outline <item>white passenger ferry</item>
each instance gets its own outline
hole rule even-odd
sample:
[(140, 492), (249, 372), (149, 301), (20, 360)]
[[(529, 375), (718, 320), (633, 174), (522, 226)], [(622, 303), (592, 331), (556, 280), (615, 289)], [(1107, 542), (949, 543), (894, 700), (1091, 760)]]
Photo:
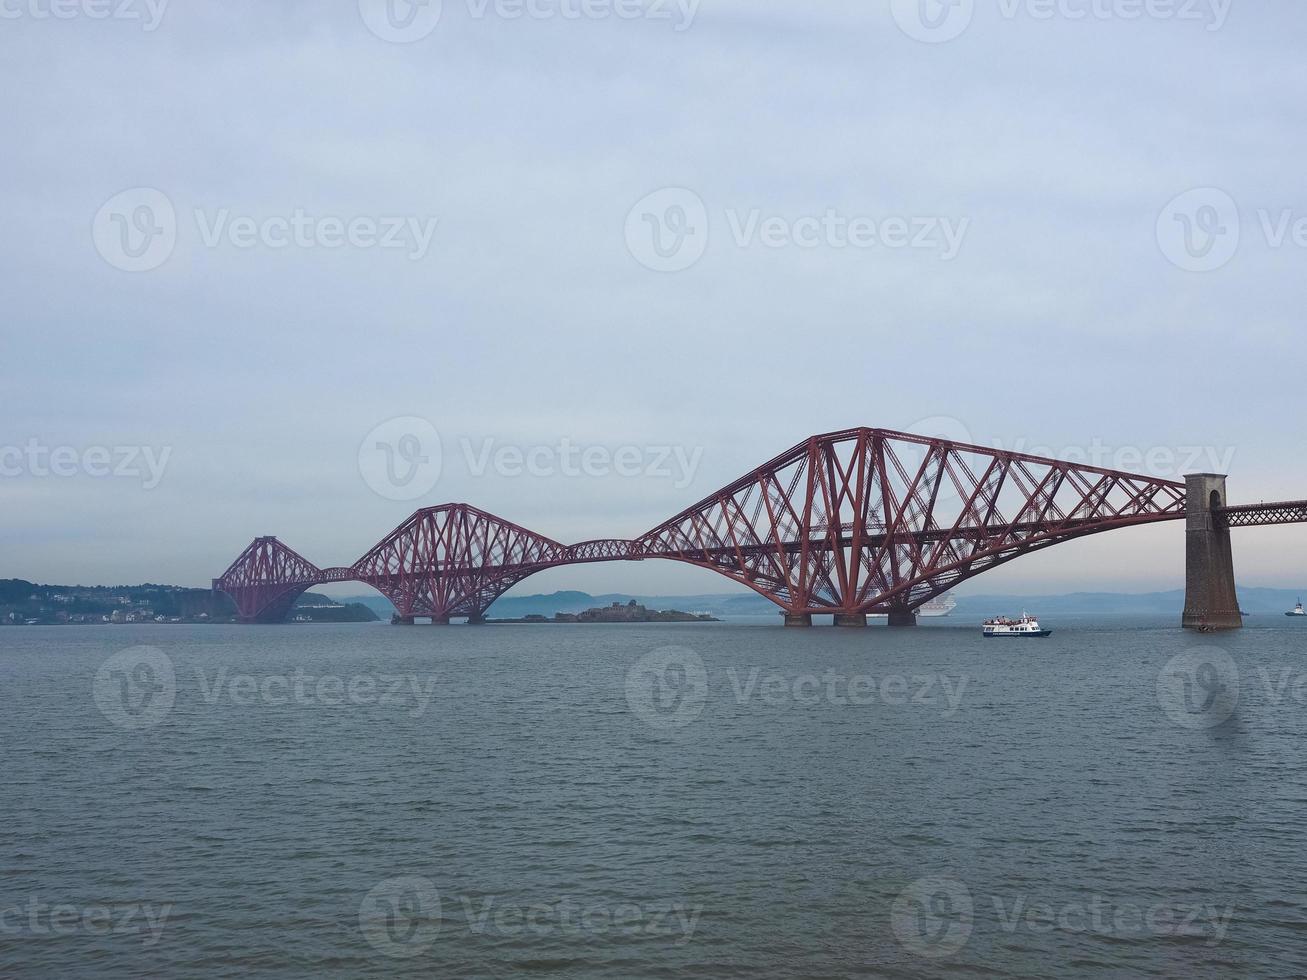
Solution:
[(1306, 613), (1300, 599), (1293, 610), (1285, 613), (1285, 615), (1290, 617), (1307, 616), (1307, 611)]
[(1022, 616), (1015, 620), (1004, 617), (998, 617), (984, 622), (982, 628), (983, 634), (986, 638), (995, 637), (1046, 637), (1051, 635), (1051, 630), (1042, 629), (1036, 617), (1027, 614), (1023, 612)]

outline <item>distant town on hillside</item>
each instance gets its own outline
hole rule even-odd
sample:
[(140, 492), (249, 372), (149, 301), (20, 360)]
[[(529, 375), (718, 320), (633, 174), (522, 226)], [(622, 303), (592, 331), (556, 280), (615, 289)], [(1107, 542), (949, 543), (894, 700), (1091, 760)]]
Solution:
[[(19, 579), (2, 579), (0, 583), (0, 625), (68, 625), (154, 623), (233, 623), (236, 618), (235, 606), (226, 595), (209, 590), (157, 584), (129, 586), (81, 586), (41, 585)], [(287, 621), (305, 623), (371, 622), (379, 619), (375, 611), (357, 602), (339, 602), (320, 594), (305, 592), (291, 611)]]

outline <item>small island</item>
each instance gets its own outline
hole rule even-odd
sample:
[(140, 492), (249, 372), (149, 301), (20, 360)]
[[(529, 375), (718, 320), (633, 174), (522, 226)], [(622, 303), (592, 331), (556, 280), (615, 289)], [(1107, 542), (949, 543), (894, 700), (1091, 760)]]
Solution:
[(489, 622), (497, 624), (610, 623), (674, 623), (717, 622), (721, 621), (706, 613), (688, 613), (675, 610), (652, 610), (632, 600), (625, 604), (614, 602), (611, 606), (592, 608), (579, 613), (556, 613), (553, 618), (535, 614), (517, 619), (494, 619)]

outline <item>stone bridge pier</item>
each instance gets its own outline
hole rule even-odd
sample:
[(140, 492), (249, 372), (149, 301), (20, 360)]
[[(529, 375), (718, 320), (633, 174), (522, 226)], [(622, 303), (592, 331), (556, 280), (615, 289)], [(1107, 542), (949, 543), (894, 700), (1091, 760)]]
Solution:
[(1227, 505), (1225, 475), (1193, 474), (1186, 476), (1186, 596), (1182, 624), (1184, 628), (1204, 631), (1237, 629), (1243, 627), (1242, 618), (1236, 594), (1229, 527), (1214, 511)]

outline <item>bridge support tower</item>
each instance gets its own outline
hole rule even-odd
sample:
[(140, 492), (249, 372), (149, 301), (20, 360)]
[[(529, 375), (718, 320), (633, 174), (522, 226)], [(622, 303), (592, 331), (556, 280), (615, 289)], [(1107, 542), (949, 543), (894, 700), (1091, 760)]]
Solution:
[(917, 615), (914, 609), (907, 607), (891, 607), (888, 614), (888, 626), (892, 628), (909, 628), (917, 626)]
[(836, 613), (834, 616), (834, 625), (838, 627), (863, 628), (868, 625), (868, 619), (866, 614), (850, 614)]
[(1239, 629), (1243, 624), (1235, 587), (1229, 528), (1212, 512), (1227, 505), (1225, 476), (1214, 474), (1191, 474), (1186, 477), (1186, 596), (1182, 624), (1184, 628), (1205, 631)]

